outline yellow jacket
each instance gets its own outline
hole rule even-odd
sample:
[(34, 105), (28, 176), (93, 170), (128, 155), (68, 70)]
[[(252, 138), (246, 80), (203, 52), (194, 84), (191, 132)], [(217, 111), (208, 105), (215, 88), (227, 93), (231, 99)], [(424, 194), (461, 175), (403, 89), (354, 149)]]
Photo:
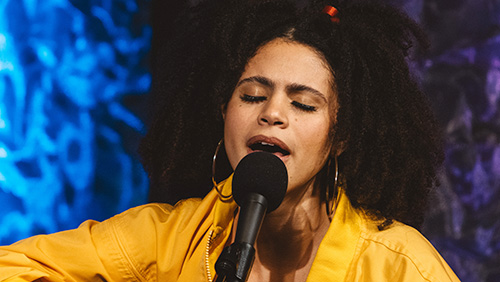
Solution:
[[(100, 223), (95, 221), (86, 221), (79, 228), (50, 235), (37, 236), (23, 240), (10, 246), (0, 247), (0, 281), (32, 281), (42, 277), (50, 281), (212, 281), (214, 273), (214, 264), (230, 235), (236, 205), (233, 201), (223, 202), (219, 199), (216, 192), (212, 191), (203, 199), (190, 199), (182, 201), (173, 207), (166, 204), (150, 204), (134, 208)], [(395, 223), (385, 230), (379, 231), (376, 223), (366, 218), (362, 212), (354, 209), (343, 194), (328, 231), (319, 248), (308, 277), (309, 281), (460, 281), (448, 265), (428, 241), (415, 229), (400, 223)], [(231, 190), (231, 177), (219, 185), (225, 195)]]

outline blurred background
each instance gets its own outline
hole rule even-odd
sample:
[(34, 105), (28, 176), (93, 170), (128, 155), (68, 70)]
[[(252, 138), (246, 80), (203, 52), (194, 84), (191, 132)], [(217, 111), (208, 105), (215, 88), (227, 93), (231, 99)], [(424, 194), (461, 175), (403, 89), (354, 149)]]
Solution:
[(149, 89), (151, 76), (147, 65), (152, 32), (149, 16), (150, 1), (78, 0), (0, 0), (0, 244), (7, 244), (34, 234), (47, 233), (76, 227), (87, 218), (102, 220), (131, 206), (146, 203), (148, 180), (137, 158), (136, 149), (140, 136), (146, 131), (141, 117), (143, 101)]
[[(147, 96), (151, 81), (150, 57), (154, 57), (151, 42), (170, 33), (169, 23), (186, 2), (162, 0), (0, 0), (0, 244), (9, 244), (29, 236), (74, 228), (87, 219), (103, 220), (130, 207), (147, 203), (148, 180), (142, 168), (136, 151), (140, 138), (146, 132)], [(412, 62), (414, 71), (433, 104), (447, 138), (445, 166), (440, 175), (441, 187), (434, 197), (423, 232), (442, 254), (463, 281), (500, 281), (500, 0), (386, 0), (386, 2), (404, 9), (427, 30), (432, 42), (430, 52)]]

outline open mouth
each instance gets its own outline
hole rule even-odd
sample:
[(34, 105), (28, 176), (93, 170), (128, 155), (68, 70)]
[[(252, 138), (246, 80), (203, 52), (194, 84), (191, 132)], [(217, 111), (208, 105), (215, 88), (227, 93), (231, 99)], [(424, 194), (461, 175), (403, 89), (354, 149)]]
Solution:
[(275, 154), (277, 153), (282, 155), (285, 156), (290, 154), (290, 152), (284, 149), (278, 145), (276, 144), (261, 141), (253, 143), (248, 147), (254, 151), (262, 151), (271, 153)]

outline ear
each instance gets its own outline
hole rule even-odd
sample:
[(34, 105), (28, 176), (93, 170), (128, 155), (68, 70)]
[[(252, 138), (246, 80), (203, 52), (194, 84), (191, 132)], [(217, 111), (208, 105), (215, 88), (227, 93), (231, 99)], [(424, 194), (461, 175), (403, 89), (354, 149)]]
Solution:
[(343, 141), (336, 144), (332, 144), (330, 150), (330, 156), (333, 157), (337, 157), (341, 155), (346, 149), (346, 141)]
[(227, 103), (223, 104), (220, 107), (221, 112), (223, 120), (224, 122), (225, 120), (226, 113), (227, 107)]

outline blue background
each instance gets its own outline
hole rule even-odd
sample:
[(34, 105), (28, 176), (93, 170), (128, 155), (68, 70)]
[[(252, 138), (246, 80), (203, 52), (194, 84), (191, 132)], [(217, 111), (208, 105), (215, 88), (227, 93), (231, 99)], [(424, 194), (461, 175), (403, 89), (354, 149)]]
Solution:
[[(130, 207), (147, 202), (148, 180), (138, 160), (136, 149), (145, 130), (146, 98), (151, 80), (148, 64), (152, 32), (150, 22), (151, 0), (0, 0), (0, 244), (8, 244), (34, 234), (49, 233), (76, 227), (86, 219), (102, 220)], [(441, 187), (434, 197), (423, 232), (438, 249), (463, 281), (500, 281), (500, 1), (493, 0), (386, 0), (404, 9), (428, 31), (433, 46), (427, 55), (415, 58), (413, 68), (433, 104), (447, 138), (445, 167), (440, 173)], [(165, 24), (175, 12), (166, 0), (156, 12), (157, 24)]]
[(149, 90), (151, 77), (147, 68), (147, 58), (152, 34), (148, 14), (149, 1), (81, 0), (0, 0), (0, 243), (6, 244), (34, 234), (47, 233), (76, 227), (87, 218), (102, 220), (131, 206), (146, 203), (148, 181), (135, 153), (138, 141), (145, 130), (140, 114), (143, 97)]

